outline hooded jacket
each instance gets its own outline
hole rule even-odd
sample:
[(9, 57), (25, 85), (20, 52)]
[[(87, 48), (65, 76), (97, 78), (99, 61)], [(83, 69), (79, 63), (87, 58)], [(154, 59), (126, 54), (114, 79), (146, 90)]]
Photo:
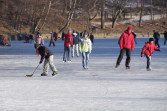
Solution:
[(73, 44), (79, 44), (79, 34), (75, 33), (71, 34), (73, 35)]
[(71, 47), (69, 46), (73, 45), (73, 37), (69, 31), (67, 34), (65, 34), (64, 46), (67, 47)]
[(160, 49), (158, 49), (154, 43), (147, 42), (142, 49), (142, 53), (144, 53), (146, 55), (152, 56), (153, 55), (153, 51), (156, 50), (156, 51), (160, 51)]
[(79, 51), (84, 52), (91, 52), (92, 48), (92, 45), (90, 39), (86, 38), (82, 38), (81, 41), (81, 43), (79, 47)]
[(132, 33), (130, 33), (126, 30), (121, 36), (118, 43), (121, 49), (125, 48), (130, 49), (133, 51), (134, 49), (134, 37)]

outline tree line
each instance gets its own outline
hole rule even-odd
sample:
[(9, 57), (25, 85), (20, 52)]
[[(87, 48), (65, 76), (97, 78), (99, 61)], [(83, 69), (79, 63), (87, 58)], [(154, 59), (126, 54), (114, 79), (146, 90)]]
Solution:
[[(9, 29), (14, 29), (17, 31), (21, 31), (23, 25), (24, 26), (30, 26), (32, 34), (33, 33), (37, 32), (35, 31), (40, 31), (44, 26), (45, 25), (47, 20), (48, 20), (48, 15), (51, 14), (61, 16), (67, 21), (63, 24), (65, 25), (59, 29), (59, 32), (63, 32), (69, 25), (73, 23), (74, 20), (79, 22), (78, 23), (82, 22), (87, 25), (88, 30), (89, 29), (93, 26), (91, 26), (91, 21), (99, 14), (97, 13), (101, 13), (101, 29), (105, 29), (105, 18), (106, 20), (105, 14), (106, 12), (111, 15), (112, 28), (114, 28), (118, 19), (124, 11), (127, 4), (131, 4), (137, 3), (137, 5), (135, 9), (129, 8), (131, 13), (133, 9), (134, 10), (138, 11), (140, 14), (139, 27), (141, 26), (143, 11), (147, 11), (150, 12), (151, 19), (154, 20), (153, 16), (155, 12), (155, 11), (159, 10), (159, 13), (166, 13), (167, 7), (167, 1), (165, 0), (0, 0), (0, 21), (2, 25), (11, 28)], [(145, 4), (150, 4), (150, 7), (145, 8)], [(155, 9), (156, 5), (158, 7), (160, 7)], [(2, 21), (6, 21), (5, 23)]]

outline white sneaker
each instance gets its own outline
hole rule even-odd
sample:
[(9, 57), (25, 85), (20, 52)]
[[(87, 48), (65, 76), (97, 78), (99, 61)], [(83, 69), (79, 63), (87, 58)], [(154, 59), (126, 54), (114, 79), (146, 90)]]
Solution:
[(88, 67), (87, 65), (86, 69), (90, 68)]
[(66, 61), (63, 61), (64, 64)]
[(71, 61), (68, 61), (68, 63), (71, 63)]

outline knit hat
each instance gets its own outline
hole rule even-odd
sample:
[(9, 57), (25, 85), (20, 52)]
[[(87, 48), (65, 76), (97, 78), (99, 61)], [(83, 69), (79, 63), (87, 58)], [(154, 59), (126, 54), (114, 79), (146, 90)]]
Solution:
[(52, 34), (52, 32), (49, 33)]
[(87, 33), (85, 30), (84, 35), (87, 35), (88, 37), (88, 31)]
[(132, 26), (131, 28), (129, 25), (128, 30), (132, 30)]
[(154, 41), (154, 39), (153, 38), (149, 38), (149, 42)]
[(76, 30), (73, 30), (73, 33), (76, 33)]

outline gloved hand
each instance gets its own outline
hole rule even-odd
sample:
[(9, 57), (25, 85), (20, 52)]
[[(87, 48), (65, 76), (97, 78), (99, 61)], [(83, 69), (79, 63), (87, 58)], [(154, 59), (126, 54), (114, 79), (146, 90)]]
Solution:
[(159, 51), (161, 52), (161, 49), (156, 50)]
[(70, 46), (73, 47), (73, 45)]
[(43, 61), (44, 60), (40, 60), (39, 64), (40, 62), (40, 65)]
[(89, 54), (91, 54), (91, 51), (89, 51)]
[(144, 54), (141, 52), (141, 56), (142, 58)]

